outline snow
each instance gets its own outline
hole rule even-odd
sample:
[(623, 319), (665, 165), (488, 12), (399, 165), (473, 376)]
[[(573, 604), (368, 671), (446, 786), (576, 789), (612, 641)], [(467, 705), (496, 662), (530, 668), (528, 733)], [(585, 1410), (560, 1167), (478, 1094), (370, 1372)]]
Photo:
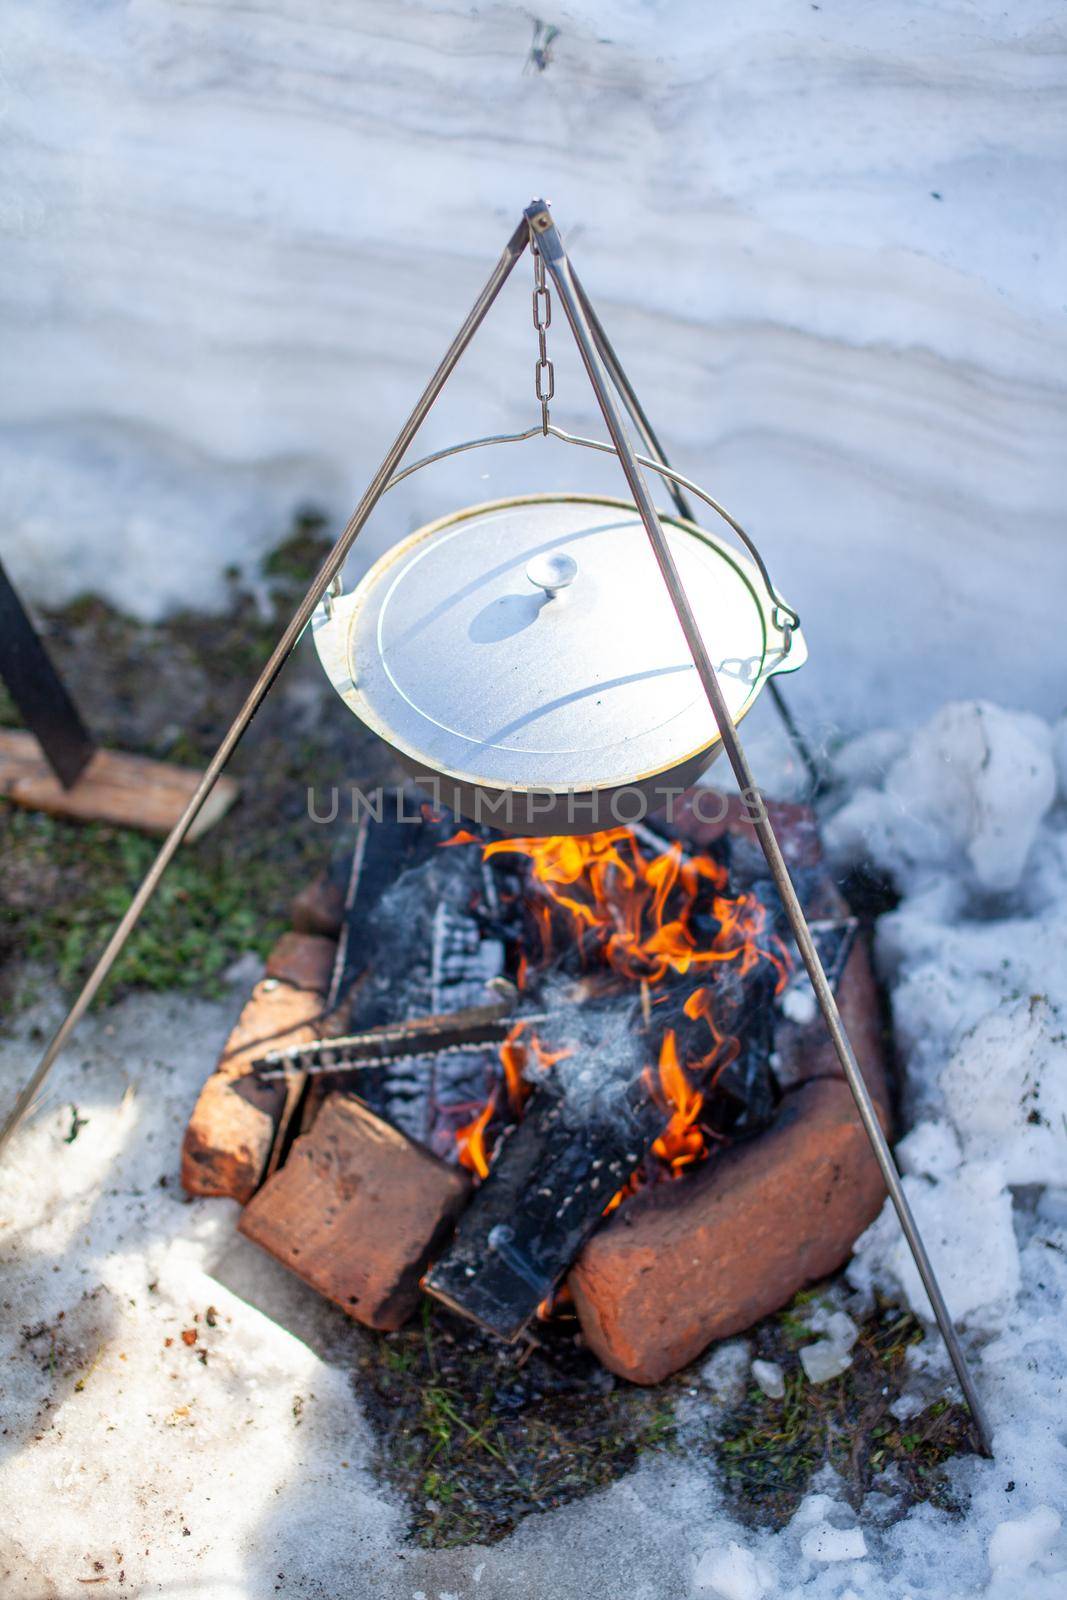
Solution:
[(770, 1568), (736, 1542), (732, 1541), (725, 1547), (713, 1547), (704, 1553), (697, 1565), (694, 1582), (697, 1594), (711, 1594), (722, 1600), (761, 1600), (769, 1591), (773, 1583), (773, 1575)]
[(866, 1554), (867, 1548), (862, 1531), (856, 1528), (839, 1529), (823, 1521), (807, 1531), (801, 1541), (801, 1551), (808, 1559), (824, 1563), (860, 1560)]
[(940, 1084), (947, 1111), (962, 1139), (964, 1154), (970, 1159), (999, 1162), (1008, 1183), (1067, 1185), (1067, 1072), (1054, 1068), (1067, 1043), (1060, 1015), (1043, 996), (1035, 995), (987, 1014), (971, 1029), (954, 1052), (941, 1075)]
[[(556, 1), (543, 18), (560, 29), (545, 71), (525, 70), (535, 19), (521, 0), (397, 0), (83, 4), (76, 0), (13, 0), (5, 7), (0, 426), (4, 560), (35, 598), (58, 600), (95, 586), (138, 613), (225, 600), (225, 565), (251, 567), (304, 500), (320, 503), (338, 527), (358, 498), (533, 194), (549, 194), (583, 277), (671, 454), (758, 535), (781, 587), (802, 613), (813, 657), (792, 691), (802, 708), (845, 727), (914, 722), (939, 700), (971, 693), (1002, 701), (1024, 671), (1029, 703), (1048, 717), (1063, 712), (1058, 639), (1067, 548), (1059, 533), (1065, 487), (1062, 166), (1067, 69), (1062, 16), (1044, 0), (940, 0), (708, 6), (703, 0)], [(620, 481), (610, 462), (540, 440), (433, 468), (401, 484), (369, 525), (351, 567), (452, 506), (540, 487), (612, 490)], [(523, 264), (423, 430), (417, 451), (535, 419), (529, 265)], [(559, 418), (588, 433), (600, 427), (558, 313), (551, 330)]]
[[(1029, 796), (1024, 877), (1013, 891), (989, 888), (1015, 871), (1019, 844), (987, 829), (989, 814), (1009, 815), (1012, 802), (995, 793), (932, 852), (891, 851), (890, 776), (903, 760), (916, 783), (908, 801), (925, 817), (957, 803), (961, 768), (943, 730), (974, 728), (973, 711), (947, 707), (905, 741), (885, 740), (879, 761), (840, 759), (876, 801), (883, 865), (897, 875), (904, 897), (880, 925), (875, 952), (891, 1001), (905, 1082), (899, 1156), (913, 1204), (994, 1426), (995, 1460), (959, 1455), (946, 1470), (958, 1517), (930, 1503), (908, 1506), (890, 1476), (855, 1507), (826, 1467), (781, 1530), (747, 1526), (726, 1507), (707, 1451), (650, 1457), (604, 1492), (523, 1522), (501, 1543), (429, 1552), (403, 1542), (403, 1511), (371, 1471), (371, 1436), (336, 1321), (319, 1300), (234, 1233), (231, 1203), (182, 1200), (175, 1180), (180, 1133), (201, 1079), (238, 1005), (136, 996), (88, 1019), (58, 1066), (46, 1097), (1, 1164), (0, 1500), (5, 1506), (0, 1552), (5, 1598), (71, 1592), (103, 1562), (100, 1592), (253, 1600), (275, 1591), (305, 1599), (356, 1592), (370, 1600), (476, 1600), (585, 1600), (589, 1594), (763, 1600), (1062, 1600), (1067, 1584), (1067, 1189), (1063, 1145), (1067, 805), (1051, 799), (1040, 816)], [(847, 1279), (809, 1313), (816, 1346), (848, 1354), (865, 1296), (878, 1286), (929, 1321), (929, 1311), (888, 1206), (859, 1242)], [(706, 1355), (696, 1404), (730, 1405), (750, 1379), (771, 1392), (782, 1379), (739, 1338)], [(6, 1100), (58, 1015), (58, 996), (46, 991), (0, 1038), (0, 1075)], [(894, 1409), (902, 1421), (953, 1388), (948, 1360), (934, 1331), (909, 1353), (908, 1388)], [(993, 771), (1009, 771), (1005, 751), (1046, 746), (1030, 718), (982, 712)], [(840, 817), (856, 800), (853, 779), (842, 781), (826, 803)], [(69, 1144), (72, 1105), (87, 1122)], [(858, 850), (851, 826), (836, 836)]]
[(1025, 1517), (1000, 1523), (993, 1532), (989, 1546), (989, 1560), (992, 1570), (1012, 1569), (1016, 1572), (1024, 1571), (1048, 1553), (1062, 1526), (1061, 1516), (1050, 1507), (1042, 1504)]
[(915, 888), (933, 871), (963, 872), (984, 890), (1007, 891), (1018, 885), (1040, 823), (1055, 796), (1056, 782), (1050, 729), (1041, 719), (1029, 713), (1010, 713), (984, 702), (950, 703), (934, 716), (890, 765), (880, 786), (865, 785), (834, 818), (827, 846), (840, 857), (863, 849), (874, 864), (893, 870), (896, 877)]
[[(933, 1260), (947, 1305), (954, 1318), (979, 1326), (994, 1326), (1021, 1286), (1019, 1256), (1013, 1223), (1012, 1203), (1001, 1168), (994, 1162), (971, 1162), (938, 1181), (905, 1176), (904, 1189)], [(903, 1293), (910, 1307), (928, 1318), (932, 1313), (908, 1247), (901, 1236), (894, 1212), (886, 1208), (858, 1242), (848, 1276), (857, 1289), (879, 1288), (893, 1295)]]

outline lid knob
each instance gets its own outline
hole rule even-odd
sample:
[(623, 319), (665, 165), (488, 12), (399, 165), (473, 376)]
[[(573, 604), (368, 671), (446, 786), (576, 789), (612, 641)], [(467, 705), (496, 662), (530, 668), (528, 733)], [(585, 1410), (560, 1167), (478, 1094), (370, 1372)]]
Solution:
[(554, 552), (532, 558), (526, 566), (525, 571), (526, 576), (531, 583), (543, 589), (549, 599), (554, 598), (558, 592), (571, 584), (578, 573), (577, 563), (572, 557), (562, 552)]

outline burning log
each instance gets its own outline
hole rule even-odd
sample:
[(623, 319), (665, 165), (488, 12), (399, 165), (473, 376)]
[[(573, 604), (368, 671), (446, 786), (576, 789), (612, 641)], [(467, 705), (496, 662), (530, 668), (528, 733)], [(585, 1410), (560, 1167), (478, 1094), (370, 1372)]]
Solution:
[[(647, 1040), (625, 1009), (615, 1037), (621, 1060), (596, 1040), (611, 1034), (598, 1007), (586, 1010), (577, 1060), (568, 1061), (565, 1051), (529, 1097), (520, 1122), (502, 1137), (486, 1178), (459, 1223), (452, 1245), (430, 1270), (424, 1285), (428, 1292), (505, 1339), (516, 1339), (542, 1302), (551, 1295), (612, 1202), (636, 1174), (651, 1150), (666, 1164), (687, 1165), (704, 1143), (693, 1124), (703, 1101), (680, 1067), (675, 1029), (661, 1032), (658, 1083), (642, 1064)], [(770, 1001), (776, 973), (769, 963), (758, 963), (734, 977), (732, 1001), (721, 1006), (732, 1031), (740, 1033)]]

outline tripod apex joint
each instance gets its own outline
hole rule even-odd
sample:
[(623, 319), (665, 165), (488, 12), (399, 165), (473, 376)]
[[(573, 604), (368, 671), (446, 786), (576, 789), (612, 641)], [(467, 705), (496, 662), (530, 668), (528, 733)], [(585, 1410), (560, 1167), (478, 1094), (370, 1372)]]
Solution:
[(532, 229), (538, 233), (544, 233), (553, 226), (553, 220), (548, 202), (543, 199), (533, 199), (526, 208), (524, 213)]

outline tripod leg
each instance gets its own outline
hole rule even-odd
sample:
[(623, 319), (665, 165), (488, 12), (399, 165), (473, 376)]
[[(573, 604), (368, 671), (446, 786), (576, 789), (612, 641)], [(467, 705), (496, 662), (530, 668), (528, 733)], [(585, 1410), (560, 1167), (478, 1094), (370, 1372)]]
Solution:
[[(724, 747), (742, 794), (759, 792), (718, 682), (716, 672), (625, 430), (624, 423), (599, 360), (597, 349), (563, 246), (547, 206), (535, 201), (525, 212), (576, 340), (578, 348), (706, 693)], [(968, 1405), (982, 1454), (992, 1455), (989, 1425), (876, 1111), (844, 1026), (779, 844), (765, 810), (761, 807), (755, 830), (777, 888), (836, 1053), (918, 1269)]]
[(529, 242), (529, 228), (524, 218), (514, 232), (473, 307), (394, 442), (349, 521), (310, 586), (211, 761), (180, 820), (173, 827), (83, 987), (20, 1094), (0, 1131), (0, 1151), (28, 1110), (62, 1048), (106, 978), (176, 852), (234, 750), (299, 639), (322, 595), (341, 569), (347, 555), (426, 416)]

